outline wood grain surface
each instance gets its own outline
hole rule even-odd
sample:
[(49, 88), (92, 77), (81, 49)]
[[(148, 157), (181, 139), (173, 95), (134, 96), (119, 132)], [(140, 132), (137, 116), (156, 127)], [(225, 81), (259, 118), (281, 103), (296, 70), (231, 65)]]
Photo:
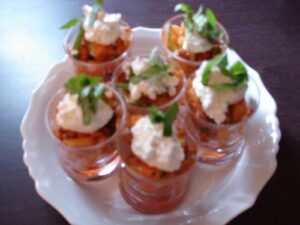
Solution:
[[(231, 37), (231, 45), (242, 57), (245, 61), (259, 72), (267, 88), (275, 99), (278, 105), (278, 115), (283, 136), (280, 143), (280, 150), (278, 156), (278, 168), (272, 178), (264, 188), (254, 206), (231, 221), (229, 225), (300, 225), (300, 219), (300, 80), (300, 0), (203, 0), (201, 3), (213, 9), (222, 23), (227, 27)], [(0, 121), (0, 225), (63, 225), (67, 224), (63, 217), (37, 195), (34, 185), (22, 160), (22, 141), (19, 129), (19, 125), (27, 107), (32, 91), (47, 74), (50, 66), (63, 58), (64, 52), (62, 46), (62, 40), (65, 33), (57, 28), (71, 18), (81, 16), (81, 6), (88, 1), (78, 0), (0, 0), (0, 88), (1, 92)], [(173, 8), (178, 1), (170, 0), (106, 0), (106, 11), (115, 12), (121, 12), (126, 20), (133, 26), (161, 27), (165, 20), (174, 15)], [(184, 1), (196, 8), (200, 1)]]

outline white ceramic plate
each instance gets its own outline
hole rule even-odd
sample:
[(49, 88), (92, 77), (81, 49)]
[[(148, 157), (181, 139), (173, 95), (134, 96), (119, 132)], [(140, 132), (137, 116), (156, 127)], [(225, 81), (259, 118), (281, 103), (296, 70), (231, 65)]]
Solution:
[[(200, 165), (195, 169), (187, 198), (176, 210), (166, 214), (151, 216), (141, 214), (130, 208), (121, 197), (118, 188), (118, 180), (116, 176), (97, 183), (80, 185), (68, 178), (60, 166), (56, 153), (56, 145), (51, 139), (45, 128), (44, 119), (46, 105), (52, 95), (74, 73), (69, 58), (65, 58), (59, 63), (54, 65), (45, 79), (33, 93), (29, 106), (21, 125), (21, 131), (23, 138), (24, 161), (34, 182), (38, 194), (64, 216), (69, 223), (79, 225), (109, 225), (126, 224), (135, 225), (142, 224), (146, 225), (159, 224), (189, 224), (218, 225), (225, 224), (231, 219), (254, 204), (258, 194), (274, 172), (277, 164), (276, 157), (280, 135), (278, 120), (276, 116), (276, 103), (264, 86), (257, 72), (251, 68), (247, 67), (250, 74), (258, 84), (261, 92), (261, 103), (257, 113), (252, 119), (250, 126), (250, 134), (247, 138), (245, 151), (240, 159), (228, 165), (215, 167)], [(160, 29), (152, 29), (139, 27), (134, 29), (134, 42), (133, 51), (137, 52), (149, 49), (156, 45), (160, 45)], [(229, 54), (233, 57), (239, 57), (234, 51), (229, 50)]]

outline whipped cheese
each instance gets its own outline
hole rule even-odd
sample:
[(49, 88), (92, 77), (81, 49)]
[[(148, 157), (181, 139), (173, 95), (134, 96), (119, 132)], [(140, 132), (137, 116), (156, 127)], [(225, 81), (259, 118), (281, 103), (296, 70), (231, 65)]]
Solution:
[[(175, 96), (176, 94), (176, 87), (179, 83), (179, 79), (178, 78), (174, 76), (170, 76), (167, 72), (165, 72), (153, 76), (146, 80), (143, 80), (136, 84), (131, 83), (129, 84), (130, 98), (131, 101), (136, 101), (140, 99), (143, 95), (146, 96), (152, 100), (156, 100), (157, 96), (162, 94), (167, 93), (171, 96)], [(135, 75), (138, 76), (145, 72), (149, 67), (148, 63), (148, 59), (144, 58), (140, 58), (138, 57), (131, 63), (131, 67)]]
[[(202, 84), (202, 76), (206, 66), (208, 62), (204, 62), (201, 66), (196, 72), (196, 75), (192, 83), (192, 86), (197, 96), (200, 100), (202, 104), (202, 108), (207, 116), (212, 119), (218, 124), (220, 124), (226, 120), (226, 114), (228, 110), (228, 106), (237, 102), (244, 98), (245, 93), (248, 85), (244, 85), (240, 87), (233, 89), (219, 90), (211, 88)], [(231, 79), (227, 76), (223, 75), (218, 67), (213, 68), (211, 73), (210, 78), (209, 84), (217, 84), (230, 83)]]
[(182, 48), (187, 52), (194, 53), (206, 52), (212, 49), (213, 47), (213, 46), (208, 40), (197, 33), (193, 32), (195, 33), (187, 34), (186, 34), (184, 39)]
[(148, 116), (144, 116), (131, 128), (131, 130), (133, 137), (131, 145), (132, 153), (148, 165), (159, 169), (168, 172), (172, 172), (181, 168), (181, 164), (185, 157), (184, 150), (181, 145), (179, 141), (175, 135), (168, 137), (163, 136), (163, 123), (154, 124), (151, 122)]
[(76, 94), (72, 95), (67, 93), (62, 100), (58, 103), (57, 109), (56, 120), (59, 126), (65, 129), (82, 133), (92, 133), (105, 126), (113, 116), (113, 111), (110, 106), (100, 99), (97, 102), (97, 112), (92, 115), (91, 123), (88, 125), (83, 124), (83, 116), (81, 107), (78, 104), (78, 95)]
[(88, 5), (84, 5), (83, 8), (83, 12), (85, 16), (84, 20), (83, 27), (85, 31), (85, 39), (93, 43), (95, 43), (105, 45), (109, 45), (114, 44), (116, 40), (120, 37), (121, 33), (120, 22), (121, 24), (121, 18), (122, 18), (121, 14), (109, 14), (105, 12), (103, 11), (105, 10), (100, 10), (97, 15), (97, 18), (92, 27), (89, 27), (89, 23), (92, 12), (92, 7)]

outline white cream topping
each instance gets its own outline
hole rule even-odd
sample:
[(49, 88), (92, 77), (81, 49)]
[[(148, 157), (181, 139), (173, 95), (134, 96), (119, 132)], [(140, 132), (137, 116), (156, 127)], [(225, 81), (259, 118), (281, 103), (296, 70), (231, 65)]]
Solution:
[(144, 72), (149, 68), (148, 61), (148, 59), (146, 58), (136, 57), (131, 63), (130, 65), (132, 70), (133, 70), (133, 73), (138, 76), (139, 75), (140, 75)]
[(97, 112), (92, 115), (91, 123), (88, 125), (83, 124), (83, 117), (81, 108), (78, 104), (78, 95), (72, 95), (67, 92), (64, 97), (59, 103), (57, 107), (58, 111), (56, 115), (56, 120), (59, 126), (65, 129), (82, 133), (92, 133), (105, 126), (113, 116), (113, 111), (110, 106), (100, 99), (97, 102)]
[[(204, 62), (196, 72), (196, 75), (192, 83), (193, 88), (196, 94), (202, 103), (202, 107), (205, 113), (208, 117), (212, 119), (218, 124), (220, 124), (226, 120), (226, 114), (228, 110), (228, 106), (235, 103), (244, 98), (245, 93), (247, 88), (247, 85), (242, 86), (234, 89), (218, 90), (209, 87), (202, 84), (202, 76), (206, 66), (208, 62)], [(230, 83), (231, 79), (227, 76), (223, 75), (219, 68), (212, 68), (212, 73), (210, 76), (209, 84), (215, 84)]]
[(163, 136), (163, 123), (152, 124), (148, 116), (144, 116), (131, 128), (131, 130), (133, 137), (131, 145), (132, 153), (148, 165), (159, 169), (168, 172), (172, 172), (181, 168), (181, 164), (185, 157), (184, 150), (181, 145), (175, 134), (173, 136), (167, 137)]
[(205, 52), (210, 50), (214, 47), (213, 46), (208, 40), (197, 33), (193, 32), (195, 33), (187, 34), (186, 34), (183, 42), (183, 46), (182, 46), (185, 51), (192, 53), (196, 53)]
[[(175, 76), (171, 76), (166, 72), (151, 76), (148, 80), (143, 80), (136, 84), (131, 83), (129, 84), (130, 98), (131, 101), (136, 101), (140, 99), (143, 95), (148, 97), (152, 100), (156, 100), (157, 96), (162, 94), (167, 93), (171, 96), (175, 96), (176, 94), (176, 87), (179, 83), (179, 79)], [(131, 62), (131, 67), (135, 75), (139, 76), (149, 68), (148, 61), (149, 60), (145, 58), (141, 58), (137, 57), (134, 61)]]
[(114, 44), (116, 40), (120, 37), (121, 33), (120, 23), (122, 18), (121, 14), (109, 14), (105, 12), (103, 11), (105, 10), (100, 10), (97, 15), (97, 18), (92, 27), (88, 27), (89, 23), (92, 12), (92, 7), (88, 5), (84, 5), (83, 8), (83, 12), (85, 16), (83, 27), (85, 31), (85, 37), (89, 42), (105, 45), (109, 45)]

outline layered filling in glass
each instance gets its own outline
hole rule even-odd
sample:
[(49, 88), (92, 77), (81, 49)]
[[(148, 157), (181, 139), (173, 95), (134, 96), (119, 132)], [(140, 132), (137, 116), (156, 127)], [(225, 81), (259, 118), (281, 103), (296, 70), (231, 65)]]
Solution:
[(99, 78), (92, 78), (81, 75), (69, 80), (65, 85), (65, 94), (58, 104), (56, 109), (55, 120), (59, 128), (53, 132), (63, 143), (71, 147), (81, 147), (92, 146), (105, 141), (111, 137), (116, 132), (118, 121), (121, 117), (119, 110), (118, 111), (119, 104), (118, 100), (114, 93), (110, 90), (105, 88), (103, 84), (99, 83)]
[(133, 170), (144, 177), (154, 179), (162, 179), (174, 177), (182, 174), (189, 170), (194, 163), (195, 162), (196, 152), (195, 148), (187, 143), (185, 136), (185, 130), (172, 125), (172, 121), (175, 117), (177, 112), (175, 108), (179, 106), (172, 105), (168, 111), (164, 113), (152, 108), (149, 115), (140, 115), (136, 114), (131, 116), (129, 119), (130, 134), (127, 141), (130, 145), (131, 151), (125, 160), (127, 165)]
[(212, 10), (207, 7), (204, 14), (203, 12), (203, 8), (201, 5), (198, 10), (195, 14), (193, 10), (190, 6), (181, 3), (175, 6), (175, 11), (181, 11), (185, 13), (185, 21), (181, 22), (179, 25), (175, 24), (169, 24), (167, 28), (167, 34), (163, 34), (163, 40), (167, 48), (171, 51), (178, 55), (178, 56), (187, 60), (196, 62), (199, 61), (208, 60), (212, 58), (216, 55), (222, 52), (224, 47), (226, 44), (224, 29), (223, 31), (220, 26)]
[(247, 90), (248, 75), (245, 67), (242, 62), (238, 61), (233, 62), (229, 62), (227, 55), (223, 56), (219, 55), (209, 61), (204, 62), (196, 72), (194, 78), (188, 81), (187, 93), (186, 94), (188, 103), (193, 113), (197, 118), (201, 118), (215, 124), (232, 124), (237, 123), (250, 116), (254, 111), (248, 107), (245, 98), (245, 94)]
[(183, 74), (181, 70), (165, 62), (164, 59), (159, 56), (157, 48), (155, 48), (148, 57), (137, 57), (133, 60), (129, 62), (125, 62), (115, 78), (116, 86), (122, 93), (128, 103), (138, 106), (149, 106), (153, 105), (160, 106), (169, 102), (177, 96), (183, 86)]
[(71, 49), (68, 49), (74, 57), (82, 61), (86, 61), (105, 62), (113, 60), (122, 55), (129, 48), (131, 40), (131, 31), (130, 27), (126, 26), (122, 23), (122, 15), (118, 13), (111, 14), (106, 12), (103, 7), (103, 1), (95, 0), (94, 6), (84, 5), (83, 8), (84, 19), (73, 19), (61, 27), (67, 29), (79, 23), (80, 27), (78, 34)]

